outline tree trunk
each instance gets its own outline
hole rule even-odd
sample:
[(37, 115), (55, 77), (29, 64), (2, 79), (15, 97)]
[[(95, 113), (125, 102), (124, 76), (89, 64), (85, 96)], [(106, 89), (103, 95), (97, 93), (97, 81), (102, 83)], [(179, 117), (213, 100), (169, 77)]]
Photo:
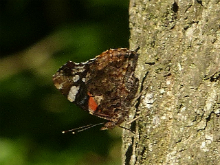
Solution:
[(136, 102), (135, 108), (131, 110), (130, 119), (138, 117), (134, 122), (125, 124), (129, 128), (135, 132), (133, 135), (131, 131), (123, 130), (123, 164), (129, 164), (133, 165), (142, 164), (166, 164), (197, 165), (195, 164), (203, 165), (220, 164), (220, 0), (193, 1), (191, 0), (180, 1), (166, 0), (158, 1), (136, 0), (131, 0), (130, 5), (130, 25), (131, 31), (130, 48), (134, 49), (140, 46), (140, 55), (136, 72), (137, 77), (140, 79), (140, 90), (143, 89), (142, 95)]

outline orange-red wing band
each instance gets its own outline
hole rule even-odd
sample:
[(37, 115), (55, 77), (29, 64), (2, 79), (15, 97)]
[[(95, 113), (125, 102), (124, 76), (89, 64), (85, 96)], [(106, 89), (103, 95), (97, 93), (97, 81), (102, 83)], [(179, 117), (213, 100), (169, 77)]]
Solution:
[(93, 113), (97, 110), (98, 105), (95, 100), (93, 96), (92, 97), (91, 93), (88, 92), (89, 98), (88, 103), (88, 107), (90, 112)]

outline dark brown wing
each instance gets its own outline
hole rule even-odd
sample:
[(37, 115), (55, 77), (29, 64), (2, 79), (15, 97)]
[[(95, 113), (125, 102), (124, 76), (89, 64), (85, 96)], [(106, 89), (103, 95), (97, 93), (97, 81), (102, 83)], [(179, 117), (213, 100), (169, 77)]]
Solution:
[(124, 117), (127, 116), (131, 103), (134, 98), (137, 91), (138, 85), (138, 79), (134, 75), (134, 71), (137, 63), (138, 55), (136, 51), (131, 51), (125, 48), (120, 48), (118, 49), (111, 49), (104, 52), (100, 55), (95, 58), (88, 61), (84, 63), (75, 63), (70, 61), (61, 67), (53, 77), (54, 85), (55, 83), (56, 88), (60, 90), (62, 94), (66, 96), (69, 101), (73, 102), (83, 109), (89, 111), (89, 113), (108, 120), (113, 122), (113, 125), (118, 124), (124, 121)]
[[(96, 59), (89, 67), (89, 72), (86, 78), (86, 83), (87, 89), (94, 98), (98, 103), (98, 107), (94, 112), (90, 111), (93, 115), (104, 118), (108, 120), (113, 121), (119, 124), (124, 121), (124, 117), (127, 116), (129, 110), (131, 106), (131, 103), (134, 98), (137, 91), (138, 85), (138, 79), (135, 77), (134, 72), (137, 62), (138, 56), (137, 52), (133, 51), (123, 48), (117, 49), (111, 49), (104, 52), (96, 58)], [(94, 97), (101, 96), (97, 99)]]
[(75, 63), (71, 61), (69, 61), (60, 68), (59, 69), (53, 77), (53, 81), (56, 88), (65, 96), (66, 96), (69, 101), (74, 103), (78, 105), (80, 107), (85, 110), (88, 110), (87, 102), (88, 102), (89, 97), (87, 94), (87, 89), (85, 83), (87, 74), (89, 69), (89, 65), (93, 62), (93, 59), (84, 63)]

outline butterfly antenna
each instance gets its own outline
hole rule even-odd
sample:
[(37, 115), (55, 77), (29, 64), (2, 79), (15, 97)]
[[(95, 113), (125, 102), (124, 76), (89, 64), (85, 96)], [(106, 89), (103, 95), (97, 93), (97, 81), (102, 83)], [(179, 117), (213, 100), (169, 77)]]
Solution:
[(121, 128), (129, 131), (134, 134), (135, 134), (135, 132), (128, 128), (122, 126), (118, 126)]
[(73, 134), (77, 134), (75, 133), (81, 132), (85, 130), (89, 129), (96, 126), (104, 124), (105, 123), (99, 123), (95, 124), (90, 124), (80, 127), (68, 130), (64, 131), (62, 131), (63, 135), (65, 133), (71, 132)]

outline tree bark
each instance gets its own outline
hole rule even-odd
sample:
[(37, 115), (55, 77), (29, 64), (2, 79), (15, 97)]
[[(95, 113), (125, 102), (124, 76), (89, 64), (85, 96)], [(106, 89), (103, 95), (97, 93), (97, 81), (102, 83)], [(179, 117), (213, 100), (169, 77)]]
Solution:
[(143, 89), (141, 96), (136, 102), (134, 107), (131, 111), (129, 119), (138, 118), (129, 125), (129, 121), (124, 125), (135, 132), (134, 135), (131, 131), (123, 130), (123, 164), (135, 165), (140, 164), (197, 164), (201, 165), (220, 164), (220, 0), (193, 0), (177, 1), (169, 0), (156, 1), (138, 0), (130, 0), (130, 28), (131, 32), (130, 45), (130, 49), (135, 49), (140, 45), (140, 55), (136, 72), (137, 77), (140, 79), (140, 90)]

